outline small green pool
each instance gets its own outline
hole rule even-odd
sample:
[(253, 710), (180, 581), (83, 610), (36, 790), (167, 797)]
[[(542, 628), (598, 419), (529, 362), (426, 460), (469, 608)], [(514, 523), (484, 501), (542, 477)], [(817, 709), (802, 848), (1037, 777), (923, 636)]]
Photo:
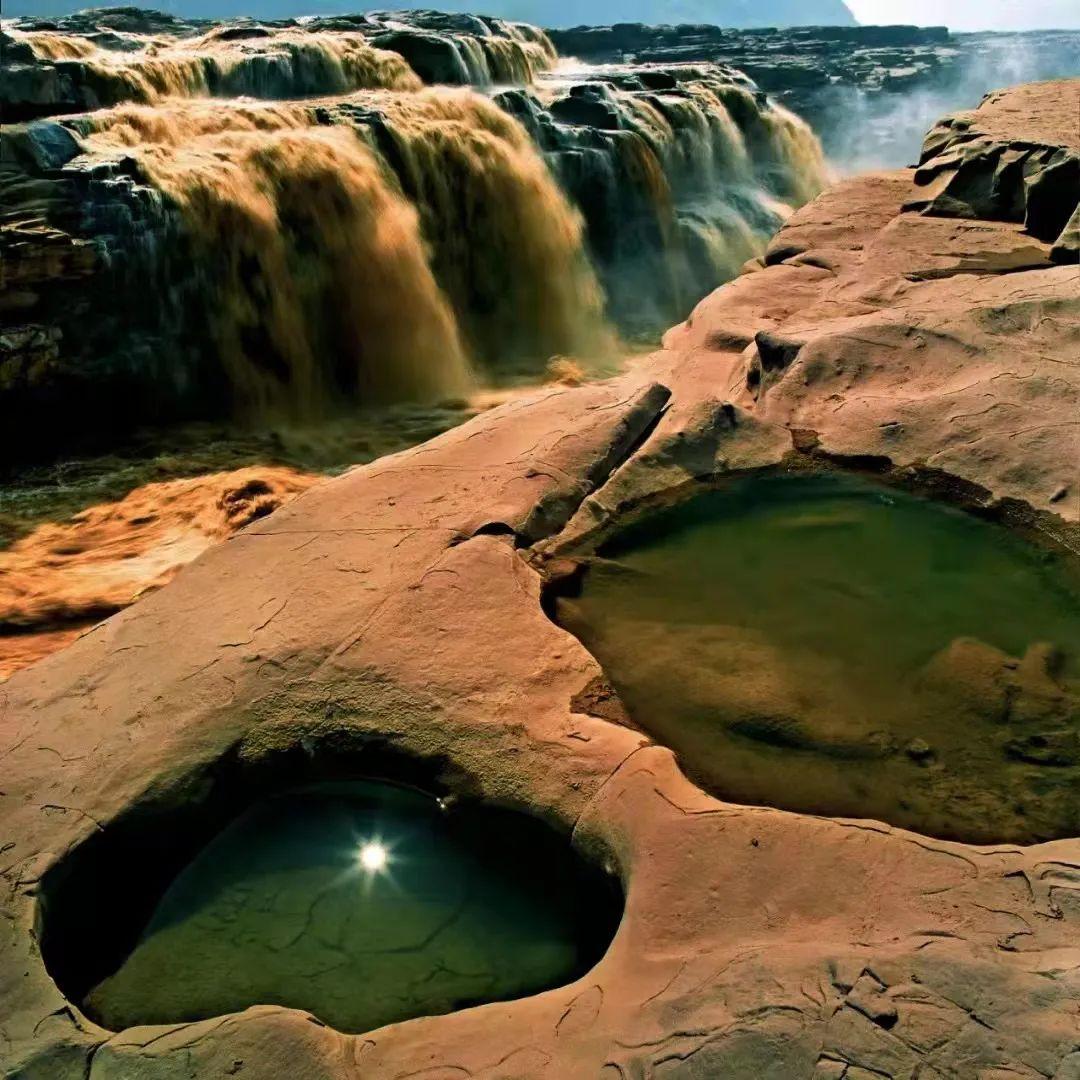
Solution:
[(137, 944), (118, 969), (89, 992), (85, 1004), (90, 1015), (114, 1031), (138, 1024), (190, 1021), (232, 1012), (260, 1003), (303, 1008), (340, 1031), (357, 1032), (421, 1015), (443, 1013), (468, 1004), (518, 997), (570, 981), (592, 966), (610, 943), (622, 909), (608, 877), (581, 862), (565, 840), (539, 822), (521, 815), (479, 808), (444, 810), (434, 798), (412, 789), (367, 781), (315, 786), (261, 801), (217, 836), (169, 885)]
[(636, 723), (676, 751), (687, 774), (724, 799), (819, 814), (875, 818), (937, 836), (976, 841), (1028, 841), (1080, 834), (1080, 600), (1075, 565), (967, 513), (845, 475), (794, 475), (749, 478), (645, 517), (610, 540), (589, 560), (579, 595), (556, 599), (556, 617), (596, 655)]

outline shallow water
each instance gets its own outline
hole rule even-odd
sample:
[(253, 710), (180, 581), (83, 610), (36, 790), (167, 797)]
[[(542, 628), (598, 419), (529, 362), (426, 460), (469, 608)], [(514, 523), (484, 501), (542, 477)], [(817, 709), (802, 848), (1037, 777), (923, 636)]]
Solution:
[(980, 841), (1041, 839), (1080, 832), (1080, 596), (1073, 567), (998, 527), (956, 510), (864, 482), (830, 475), (749, 479), (654, 514), (605, 544), (591, 563), (579, 597), (558, 600), (557, 616), (597, 656), (636, 722), (678, 753), (686, 771), (723, 798), (813, 813), (877, 818), (938, 836)]
[(185, 1021), (225, 1014), (256, 1004), (278, 1004), (307, 1010), (339, 1030), (358, 1032), (420, 1015), (444, 1013), (465, 1004), (513, 998), (572, 980), (600, 958), (619, 920), (610, 883), (580, 864), (564, 839), (532, 819), (499, 811), (472, 809), (443, 810), (434, 798), (407, 788), (365, 781), (313, 786), (258, 803), (207, 846), (169, 886), (134, 950), (120, 968), (87, 995), (89, 1012), (114, 1031), (135, 1024)]

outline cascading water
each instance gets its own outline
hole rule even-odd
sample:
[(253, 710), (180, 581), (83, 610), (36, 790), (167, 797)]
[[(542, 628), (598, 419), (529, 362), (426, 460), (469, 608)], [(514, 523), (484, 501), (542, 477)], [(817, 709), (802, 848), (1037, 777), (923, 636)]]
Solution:
[[(605, 207), (605, 213), (590, 216), (590, 243), (600, 262), (612, 312), (624, 328), (652, 333), (680, 317), (717, 284), (734, 276), (746, 261), (756, 256), (793, 208), (811, 199), (826, 183), (827, 169), (819, 143), (807, 125), (788, 111), (768, 103), (736, 73), (701, 65), (591, 67), (568, 63), (539, 84), (539, 96), (560, 126), (553, 157), (568, 190)], [(569, 126), (571, 132), (586, 129), (588, 141), (560, 134)], [(589, 153), (598, 136), (611, 152)], [(518, 110), (529, 106), (518, 99)]]
[(87, 107), (108, 106), (123, 102), (154, 103), (170, 97), (235, 97), (284, 98), (347, 92), (361, 88), (418, 89), (421, 81), (399, 54), (374, 47), (359, 33), (283, 30), (236, 40), (211, 32), (192, 39), (152, 38), (128, 40), (123, 43), (139, 47), (121, 51), (103, 48), (84, 38), (36, 32), (10, 34), (15, 43), (27, 44), (37, 58), (63, 62), (64, 73), (79, 84)]
[[(404, 13), (308, 20), (292, 25), (225, 24), (205, 31), (205, 24), (169, 25), (165, 33), (122, 33), (91, 25), (84, 36), (8, 25), (5, 29), (5, 67), (23, 65), (15, 95), (5, 93), (8, 118), (80, 111), (130, 102), (154, 103), (170, 96), (288, 98), (346, 93), (361, 88), (416, 89), (424, 82), (485, 86), (529, 83), (554, 65), (558, 55), (546, 34), (536, 28), (495, 19), (483, 20), (467, 17), (462, 21), (432, 13), (419, 13), (405, 22)], [(20, 94), (28, 99), (18, 108), (12, 99)]]
[[(710, 64), (589, 67), (561, 62), (543, 31), (501, 20), (424, 12), (346, 16), (263, 26), (247, 21), (217, 26), (125, 12), (79, 14), (46, 27), (31, 22), (5, 25), (5, 116), (74, 115), (6, 130), (0, 184), (18, 205), (4, 226), (12, 240), (7, 272), (25, 332), (17, 336), (9, 386), (19, 416), (79, 401), (65, 416), (76, 429), (95, 394), (114, 424), (232, 412), (245, 416), (312, 416), (333, 403), (438, 399), (461, 394), (475, 378), (540, 370), (554, 354), (586, 360), (615, 351), (615, 332), (653, 337), (759, 251), (787, 212), (823, 186), (825, 169), (818, 143), (804, 123), (768, 102), (741, 73)], [(489, 91), (421, 86), (421, 79), (488, 85)], [(44, 221), (52, 249), (35, 261)]]
[[(580, 223), (520, 125), (485, 98), (468, 91), (431, 90), (409, 95), (363, 94), (332, 105), (189, 104), (155, 109), (129, 106), (94, 115), (85, 147), (101, 155), (122, 147), (180, 210), (193, 241), (193, 255), (208, 274), (206, 294), (217, 298), (211, 319), (219, 353), (243, 412), (310, 414), (335, 394), (372, 403), (461, 393), (470, 383), (470, 352), (493, 363), (515, 356), (543, 357), (559, 351), (594, 351), (607, 344), (601, 294), (582, 247)], [(378, 151), (390, 146), (397, 175)], [(319, 116), (338, 122), (313, 127)]]
[(475, 353), (490, 366), (566, 353), (592, 356), (614, 347), (603, 313), (603, 295), (583, 246), (583, 221), (570, 205), (522, 125), (485, 98), (469, 91), (431, 91), (416, 95), (384, 96), (385, 128), (402, 185), (421, 211), (436, 273), (458, 311), (466, 337)]
[(87, 143), (106, 147), (114, 140), (130, 145), (151, 180), (177, 203), (192, 235), (194, 255), (208, 271), (207, 293), (216, 299), (209, 315), (220, 355), (242, 411), (262, 414), (278, 409), (309, 416), (334, 390), (375, 403), (460, 392), (469, 384), (469, 368), (453, 315), (432, 274), (415, 210), (396, 189), (375, 154), (348, 128), (311, 128), (290, 108), (176, 109), (167, 116), (130, 106), (98, 119), (99, 130)]

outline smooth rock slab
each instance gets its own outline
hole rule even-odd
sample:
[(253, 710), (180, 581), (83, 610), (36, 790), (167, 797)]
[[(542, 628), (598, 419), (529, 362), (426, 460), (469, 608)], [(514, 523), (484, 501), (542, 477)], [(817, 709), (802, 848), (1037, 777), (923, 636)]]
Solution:
[[(598, 664), (540, 609), (540, 578), (519, 548), (550, 538), (553, 549), (617, 518), (643, 496), (811, 454), (876, 455), (898, 473), (929, 463), (989, 514), (1017, 505), (1053, 535), (1076, 538), (1076, 267), (914, 281), (865, 257), (874, 233), (901, 212), (911, 173), (853, 181), (810, 206), (777, 239), (778, 262), (717, 292), (665, 340), (666, 350), (608, 386), (550, 390), (490, 412), (428, 444), (321, 485), (188, 566), (173, 583), (1, 687), (0, 1063), (17, 1080), (184, 1080), (205, 1077), (405, 1080), (624, 1080), (629, 1077), (754, 1080), (881, 1076), (910, 1080), (1070, 1077), (1076, 1068), (1080, 975), (1080, 839), (1024, 847), (985, 847), (935, 840), (875, 822), (823, 818), (719, 802), (685, 780), (668, 749), (645, 745), (641, 733), (587, 714), (582, 692), (601, 675)], [(291, 1009), (263, 1006), (202, 1022), (107, 1031), (90, 1022), (48, 976), (37, 944), (43, 880), (62, 857), (125, 813), (190, 796), (190, 781), (229, 752), (255, 761), (274, 748), (379, 740), (453, 765), (459, 786), (562, 823), (578, 848), (610, 856), (627, 888), (624, 920), (604, 959), (575, 983), (532, 996), (348, 1036)], [(759, 399), (741, 391), (759, 330), (808, 342)], [(844, 223), (853, 199), (866, 206), (865, 229)], [(932, 239), (910, 264), (925, 269)]]

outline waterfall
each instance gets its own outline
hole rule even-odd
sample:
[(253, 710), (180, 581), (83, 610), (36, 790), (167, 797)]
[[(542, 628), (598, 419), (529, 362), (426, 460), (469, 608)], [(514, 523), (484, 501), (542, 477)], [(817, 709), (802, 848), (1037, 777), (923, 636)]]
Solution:
[(604, 298), (583, 245), (583, 219), (570, 205), (523, 126), (488, 99), (469, 91), (446, 90), (385, 97), (385, 120), (402, 184), (421, 211), (432, 247), (436, 273), (459, 311), (467, 339), (477, 354), (489, 364), (568, 353), (594, 355), (613, 347), (603, 313)]
[(84, 59), (97, 55), (100, 51), (94, 43), (86, 38), (47, 32), (20, 32), (16, 30), (10, 33), (14, 42), (27, 44), (37, 58), (45, 60), (61, 60)]
[[(457, 397), (479, 380), (535, 375), (556, 355), (569, 367), (617, 352), (617, 334), (652, 339), (762, 249), (784, 217), (825, 185), (821, 147), (805, 123), (768, 100), (744, 74), (715, 64), (584, 65), (560, 60), (544, 31), (504, 20), (418, 11), (314, 18), (267, 26), (245, 20), (213, 26), (140, 13), (138, 20), (88, 11), (50, 24), (4, 23), (4, 115), (33, 121), (6, 126), (0, 186), (14, 205), (3, 226), (16, 235), (4, 273), (14, 283), (16, 331), (0, 343), (7, 370), (28, 373), (1, 390), (27, 419), (81, 394), (101, 393), (110, 416), (126, 401), (137, 420), (231, 412), (243, 416), (311, 416), (342, 402), (377, 403)], [(72, 409), (71, 424), (93, 409)], [(475, 88), (424, 84), (474, 82)]]
[(290, 29), (235, 39), (213, 32), (191, 39), (129, 37), (125, 45), (139, 44), (137, 48), (120, 50), (102, 48), (83, 38), (44, 33), (10, 34), (15, 41), (27, 44), (38, 58), (61, 62), (62, 73), (77, 83), (86, 107), (109, 106), (123, 102), (156, 103), (168, 97), (228, 97), (289, 98), (320, 94), (344, 93), (361, 88), (417, 89), (421, 82), (400, 54), (373, 47), (362, 34), (345, 32), (312, 32)]
[(212, 335), (241, 412), (309, 414), (341, 395), (371, 403), (459, 394), (470, 384), (472, 356), (491, 366), (563, 352), (595, 353), (610, 346), (599, 288), (583, 247), (581, 224), (522, 127), (485, 98), (466, 90), (431, 90), (405, 95), (371, 92), (345, 99), (331, 124), (316, 123), (327, 114), (309, 103), (126, 106), (92, 115), (84, 147), (100, 157), (127, 153), (179, 210), (208, 300)]
[[(532, 119), (535, 136), (549, 145), (549, 154), (566, 187), (580, 204), (592, 204), (588, 238), (608, 294), (610, 311), (625, 330), (650, 334), (678, 319), (715, 286), (736, 275), (746, 261), (757, 256), (786, 217), (826, 186), (827, 168), (819, 142), (804, 121), (766, 99), (738, 73), (710, 65), (582, 65), (568, 61), (539, 83), (535, 102), (516, 94), (505, 105)], [(547, 114), (557, 122), (554, 130), (543, 122)]]

